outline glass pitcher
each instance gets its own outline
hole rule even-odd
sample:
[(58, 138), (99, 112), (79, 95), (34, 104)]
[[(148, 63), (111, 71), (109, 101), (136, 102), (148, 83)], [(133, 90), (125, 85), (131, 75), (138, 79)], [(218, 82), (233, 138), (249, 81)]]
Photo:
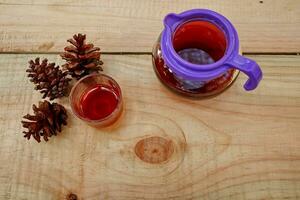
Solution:
[(164, 20), (164, 29), (158, 39), (153, 48), (152, 57), (154, 69), (158, 77), (165, 85), (174, 90), (185, 95), (201, 97), (215, 95), (223, 91), (231, 85), (237, 77), (240, 71), (247, 75), (248, 79), (244, 85), (245, 90), (252, 90), (256, 88), (262, 78), (262, 71), (256, 62), (239, 54), (239, 40), (237, 32), (231, 22), (223, 16), (213, 11), (204, 9), (192, 9), (179, 14), (172, 13), (167, 15)]

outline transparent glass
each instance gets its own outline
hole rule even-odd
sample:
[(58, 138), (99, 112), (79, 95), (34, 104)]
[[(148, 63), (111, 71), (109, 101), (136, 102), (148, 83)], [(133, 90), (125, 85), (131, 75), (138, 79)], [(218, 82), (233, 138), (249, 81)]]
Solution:
[(103, 127), (108, 126), (112, 124), (117, 121), (121, 114), (123, 109), (123, 101), (122, 96), (121, 89), (117, 82), (112, 78), (106, 75), (102, 74), (91, 74), (80, 79), (73, 87), (71, 91), (69, 99), (72, 111), (78, 118), (89, 124), (93, 126), (99, 127)]

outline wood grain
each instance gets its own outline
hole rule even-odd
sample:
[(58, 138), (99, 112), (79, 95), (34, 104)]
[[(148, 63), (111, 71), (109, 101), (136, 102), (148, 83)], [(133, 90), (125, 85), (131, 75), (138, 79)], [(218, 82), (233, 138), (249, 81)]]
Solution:
[(74, 0), (63, 1), (55, 0), (0, 0), (0, 52), (61, 52), (66, 44), (66, 40), (76, 33), (81, 32), (86, 33), (89, 39), (102, 48), (103, 52), (150, 52), (154, 42), (162, 30), (162, 22), (163, 18), (167, 13), (174, 12), (180, 12), (188, 9), (197, 8), (205, 8), (212, 9), (223, 14), (231, 20), (238, 30), (243, 47), (244, 52), (269, 52), (300, 53), (300, 1), (296, 0), (246, 0), (242, 1), (230, 0), (225, 1), (215, 0), (208, 1), (204, 0), (185, 0), (184, 2), (179, 0), (156, 0), (152, 1), (148, 0), (131, 0), (127, 1), (121, 0), (88, 0), (84, 1)]
[[(20, 120), (23, 115), (30, 111), (31, 104), (39, 102), (41, 95), (33, 89), (33, 85), (27, 80), (25, 72), (28, 60), (39, 55), (9, 55), (1, 54), (0, 59), (0, 153), (0, 199), (16, 200), (35, 199), (65, 199), (68, 194), (73, 193), (81, 199), (201, 199), (209, 200), (214, 199), (300, 199), (300, 77), (300, 56), (251, 56), (261, 64), (265, 77), (256, 91), (246, 93), (242, 87), (246, 77), (241, 75), (232, 87), (224, 93), (214, 98), (198, 101), (179, 96), (166, 89), (156, 78), (151, 65), (151, 57), (147, 55), (121, 56), (123, 55), (103, 55), (105, 72), (113, 76), (120, 84), (124, 94), (125, 108), (123, 118), (113, 127), (100, 130), (89, 127), (71, 114), (67, 99), (60, 100), (69, 110), (69, 124), (59, 136), (53, 138), (47, 143), (38, 144), (34, 141), (27, 141), (22, 137)], [(141, 160), (135, 153), (136, 143), (150, 137), (160, 137), (172, 142), (173, 148), (169, 159), (155, 165)], [(57, 55), (47, 55), (49, 60), (62, 63)]]

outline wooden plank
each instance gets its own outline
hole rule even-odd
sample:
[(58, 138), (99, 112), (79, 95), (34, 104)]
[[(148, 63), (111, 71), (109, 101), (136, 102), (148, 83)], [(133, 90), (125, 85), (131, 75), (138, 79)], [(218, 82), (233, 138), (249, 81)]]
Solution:
[[(125, 106), (124, 116), (115, 127), (99, 130), (88, 126), (71, 115), (67, 99), (60, 100), (69, 110), (69, 124), (59, 136), (51, 138), (49, 142), (39, 144), (34, 141), (27, 141), (22, 137), (20, 120), (22, 116), (31, 110), (31, 104), (39, 102), (41, 95), (33, 90), (33, 86), (26, 77), (27, 60), (39, 55), (2, 55), (0, 57), (0, 108), (0, 199), (63, 199), (70, 193), (78, 194), (79, 199), (225, 199), (299, 199), (300, 195), (300, 70), (299, 66), (300, 56), (251, 56), (263, 66), (264, 78), (259, 88), (252, 92), (246, 92), (241, 88), (246, 76), (241, 75), (232, 87), (224, 93), (212, 99), (200, 100), (192, 100), (176, 95), (164, 87), (156, 78), (151, 65), (151, 57), (147, 55), (103, 55), (105, 72), (113, 76), (120, 84), (124, 94)], [(174, 152), (167, 162), (159, 164), (151, 164), (144, 162), (135, 155), (134, 148), (139, 141), (152, 136), (168, 138), (173, 142)], [(49, 60), (62, 63), (57, 55), (47, 55)]]
[(74, 33), (82, 32), (87, 34), (89, 39), (99, 46), (106, 52), (150, 52), (154, 42), (162, 30), (162, 19), (167, 13), (174, 12), (180, 12), (188, 9), (197, 8), (205, 8), (212, 9), (221, 13), (228, 17), (234, 24), (237, 28), (239, 33), (244, 52), (272, 52), (291, 53), (300, 52), (300, 1), (290, 0), (253, 0), (237, 1), (233, 0), (223, 1), (213, 0), (209, 1), (201, 0), (185, 0), (184, 2), (177, 0), (166, 0), (162, 1), (156, 0), (151, 1), (129, 0), (130, 1), (116, 0), (109, 1), (103, 0), (90, 0), (84, 1), (74, 0), (70, 1), (18, 0), (0, 0), (0, 52), (55, 52), (62, 51), (64, 46), (66, 46), (66, 39), (70, 38)]

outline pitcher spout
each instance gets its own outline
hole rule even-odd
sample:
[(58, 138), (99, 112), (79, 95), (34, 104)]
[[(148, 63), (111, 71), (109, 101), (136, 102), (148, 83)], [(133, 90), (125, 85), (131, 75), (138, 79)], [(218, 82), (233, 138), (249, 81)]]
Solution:
[(176, 25), (180, 20), (181, 22), (181, 17), (178, 15), (174, 13), (171, 13), (167, 15), (164, 19), (164, 25), (165, 27), (170, 29), (172, 30), (175, 24)]

